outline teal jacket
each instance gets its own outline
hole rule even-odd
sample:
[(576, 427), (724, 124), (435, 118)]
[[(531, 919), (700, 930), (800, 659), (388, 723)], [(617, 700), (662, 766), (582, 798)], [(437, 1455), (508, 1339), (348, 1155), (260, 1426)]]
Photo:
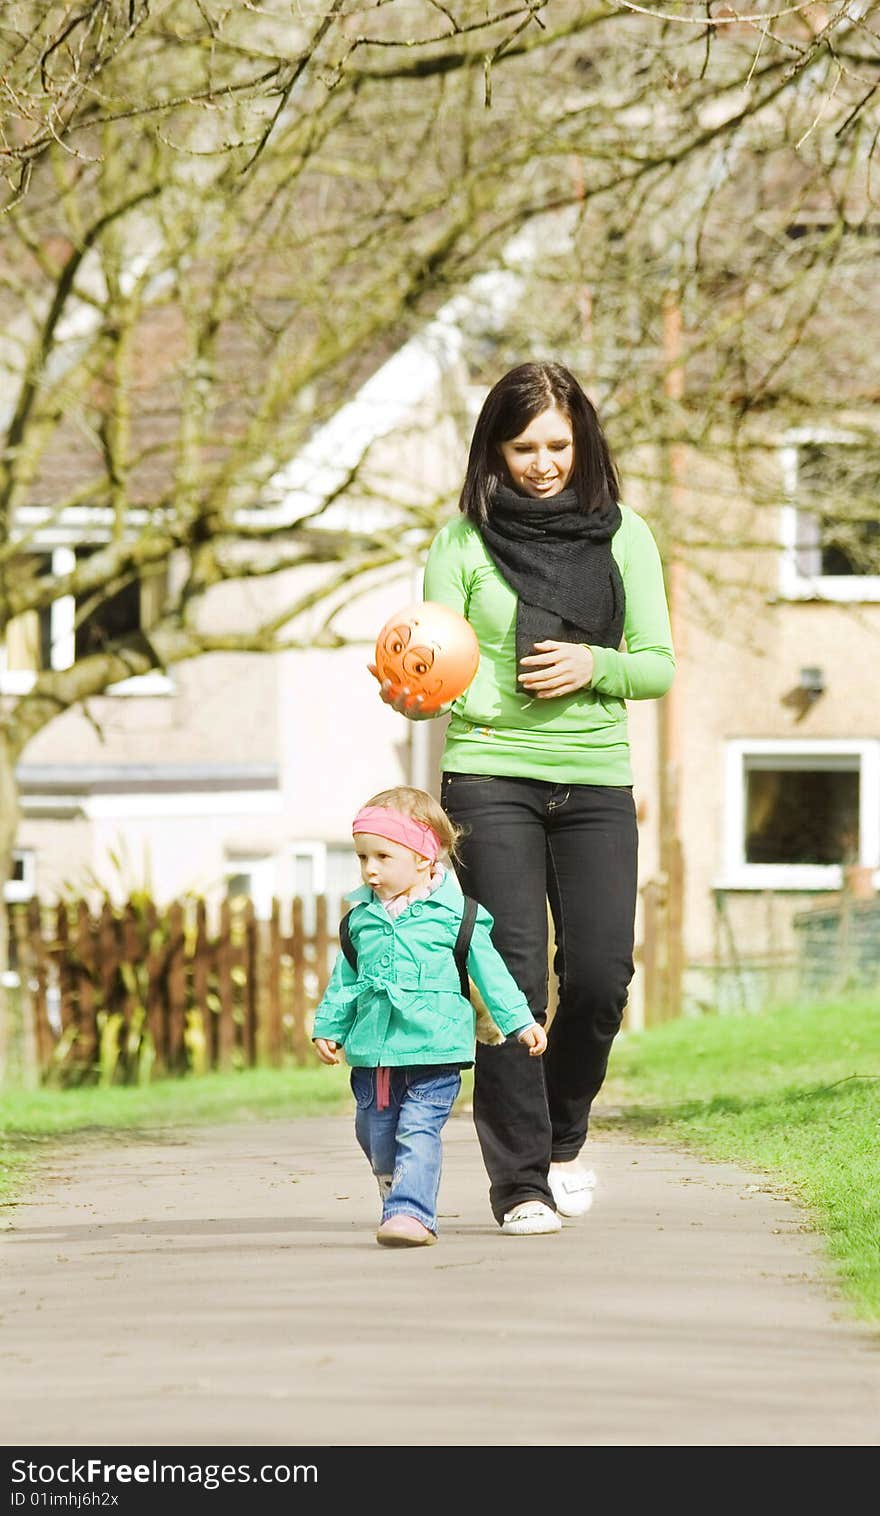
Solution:
[[(474, 1058), (475, 1010), (462, 995), (453, 950), (463, 911), (463, 897), (449, 873), (435, 891), (392, 919), (369, 887), (360, 887), (345, 898), (353, 902), (349, 924), (359, 966), (356, 975), (341, 950), (336, 959), (328, 986), (317, 1009), (311, 1038), (323, 1038), (343, 1045), (348, 1065), (360, 1067), (392, 1067), (427, 1064), (471, 1064)], [(499, 1029), (507, 1036), (535, 1023), (528, 1004), (491, 940), (492, 916), (479, 905), (468, 960), (468, 971)]]

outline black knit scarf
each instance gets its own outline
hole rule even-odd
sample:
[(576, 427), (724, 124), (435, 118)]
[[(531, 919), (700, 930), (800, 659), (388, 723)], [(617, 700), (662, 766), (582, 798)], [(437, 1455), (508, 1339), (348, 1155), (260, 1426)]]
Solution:
[(589, 514), (580, 511), (574, 489), (566, 489), (549, 499), (533, 499), (499, 482), (495, 487), (488, 523), (480, 529), (487, 549), (502, 576), (517, 592), (516, 657), (518, 675), (521, 658), (532, 653), (535, 641), (554, 640), (617, 647), (623, 636), (626, 592), (609, 544), (622, 519), (619, 504)]

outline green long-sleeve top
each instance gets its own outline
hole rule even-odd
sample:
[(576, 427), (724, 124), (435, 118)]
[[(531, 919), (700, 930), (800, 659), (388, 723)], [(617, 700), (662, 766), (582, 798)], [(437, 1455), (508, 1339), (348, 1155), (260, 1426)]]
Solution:
[(480, 646), (480, 665), (471, 685), (452, 705), (442, 761), (445, 771), (538, 778), (555, 782), (618, 785), (632, 784), (625, 700), (658, 698), (671, 686), (675, 665), (661, 562), (654, 538), (644, 518), (622, 505), (622, 521), (610, 544), (623, 580), (626, 602), (623, 647), (590, 646), (595, 666), (590, 686), (567, 696), (539, 699), (516, 688), (515, 646), (517, 594), (498, 571), (476, 526), (461, 516), (441, 528), (429, 550), (424, 579), (424, 597), (458, 610), (472, 625)]

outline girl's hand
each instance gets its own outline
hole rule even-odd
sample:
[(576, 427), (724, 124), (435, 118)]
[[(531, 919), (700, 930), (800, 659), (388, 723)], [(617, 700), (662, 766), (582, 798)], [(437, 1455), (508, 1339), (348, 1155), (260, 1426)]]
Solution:
[(314, 1045), (321, 1061), (329, 1065), (334, 1065), (340, 1063), (339, 1044), (334, 1041), (322, 1038), (314, 1038)]
[(545, 1051), (547, 1044), (546, 1032), (540, 1024), (536, 1023), (532, 1026), (527, 1028), (518, 1035), (518, 1041), (529, 1047), (529, 1057), (541, 1056)]
[(552, 640), (534, 643), (535, 653), (520, 660), (520, 667), (525, 671), (518, 675), (518, 681), (526, 693), (542, 698), (571, 694), (591, 683), (594, 670), (593, 656), (588, 646)]
[(411, 720), (430, 720), (437, 712), (424, 713), (420, 710), (424, 696), (411, 694), (408, 688), (393, 686), (390, 681), (381, 679), (376, 666), (368, 663), (367, 668), (380, 684), (380, 696), (383, 702), (391, 706), (395, 711)]

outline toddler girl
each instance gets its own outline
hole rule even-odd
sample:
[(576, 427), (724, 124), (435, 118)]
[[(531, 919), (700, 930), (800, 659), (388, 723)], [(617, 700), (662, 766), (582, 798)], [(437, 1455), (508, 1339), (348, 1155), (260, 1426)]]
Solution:
[[(379, 1244), (395, 1247), (429, 1245), (436, 1241), (442, 1130), (460, 1089), (460, 1069), (474, 1063), (475, 1010), (463, 993), (454, 953), (465, 902), (452, 874), (440, 862), (441, 853), (453, 856), (459, 831), (428, 792), (401, 786), (374, 795), (356, 815), (351, 829), (364, 885), (346, 898), (353, 902), (347, 921), (354, 967), (342, 950), (337, 956), (328, 987), (316, 1011), (312, 1037), (322, 1062), (336, 1064), (344, 1047), (356, 1104), (355, 1134), (379, 1182), (383, 1217), (376, 1236)], [(500, 1031), (526, 1044), (534, 1057), (546, 1048), (546, 1036), (491, 940), (492, 917), (478, 905), (466, 967)]]

